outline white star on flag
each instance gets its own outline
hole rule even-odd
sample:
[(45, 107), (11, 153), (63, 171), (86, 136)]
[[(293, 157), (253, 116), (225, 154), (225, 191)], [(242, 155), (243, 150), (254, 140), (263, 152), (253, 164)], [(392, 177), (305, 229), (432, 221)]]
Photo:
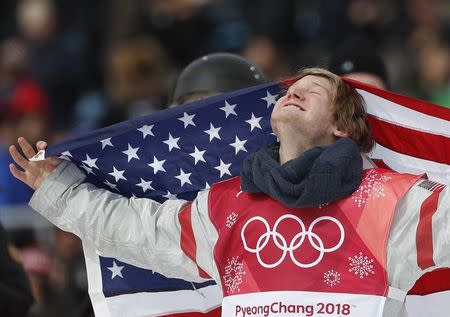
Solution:
[(147, 165), (153, 168), (153, 172), (155, 175), (158, 171), (165, 172), (166, 172), (165, 168), (163, 166), (166, 160), (163, 160), (159, 161), (154, 155), (154, 158), (153, 163)]
[(149, 125), (151, 126), (145, 125), (141, 126), (143, 127), (136, 129), (143, 133), (143, 139), (147, 138), (145, 137), (149, 135), (151, 136), (154, 136), (153, 132), (152, 131), (152, 130), (154, 126), (155, 125)]
[(181, 149), (180, 148), (178, 145), (178, 142), (180, 138), (173, 138), (171, 134), (169, 132), (169, 139), (168, 139), (162, 142), (166, 144), (167, 144), (169, 148), (169, 152), (171, 152), (173, 148)]
[(127, 150), (122, 152), (128, 156), (128, 162), (130, 162), (130, 160), (134, 158), (139, 160), (139, 158), (137, 154), (137, 152), (139, 149), (139, 147), (135, 148), (131, 147), (129, 143), (128, 145), (128, 149)]
[(82, 163), (81, 168), (82, 168), (89, 174), (87, 175), (91, 174), (96, 175), (93, 171), (92, 168), (89, 167), (83, 164)]
[(62, 152), (61, 155), (61, 156), (69, 158), (70, 157), (72, 157), (71, 153), (68, 151), (64, 151), (66, 152)]
[(107, 138), (105, 139), (104, 139), (100, 141), (102, 145), (102, 151), (106, 146), (110, 146), (113, 147), (113, 144), (111, 142), (111, 138)]
[(164, 197), (170, 200), (171, 199), (177, 199), (177, 196), (173, 194), (168, 191), (167, 190), (167, 194), (166, 194), (161, 197)]
[(221, 159), (220, 161), (220, 165), (215, 167), (214, 168), (220, 171), (220, 178), (221, 178), (226, 174), (231, 176), (231, 174), (229, 170), (229, 168), (231, 165), (231, 163), (229, 164), (224, 163)]
[(274, 95), (270, 94), (270, 92), (268, 91), (266, 91), (266, 97), (260, 98), (267, 102), (267, 108), (268, 108), (276, 103), (276, 99), (278, 96), (278, 94)]
[(121, 272), (124, 267), (125, 266), (118, 266), (116, 262), (113, 259), (113, 266), (111, 267), (107, 267), (112, 273), (111, 279), (113, 279), (117, 276), (123, 278), (122, 274)]
[(221, 140), (220, 136), (219, 135), (219, 131), (221, 128), (222, 127), (215, 128), (212, 123), (210, 123), (210, 129), (205, 131), (203, 131), (209, 135), (209, 139), (210, 143), (214, 138)]
[(145, 181), (144, 179), (140, 178), (141, 182), (135, 185), (140, 187), (142, 188), (144, 193), (149, 189), (154, 190), (154, 189), (151, 185), (152, 181)]
[(194, 152), (188, 154), (193, 157), (195, 161), (194, 164), (195, 165), (200, 161), (206, 162), (203, 156), (206, 151), (205, 150), (201, 151), (195, 146), (194, 151)]
[(189, 115), (185, 112), (184, 111), (183, 117), (178, 118), (178, 120), (182, 121), (184, 124), (184, 128), (187, 128), (189, 125), (196, 126), (194, 122), (193, 121), (194, 116), (195, 118), (195, 114), (191, 115)]
[(248, 140), (239, 140), (238, 136), (235, 137), (235, 142), (230, 144), (231, 147), (232, 145), (235, 149), (235, 155), (236, 155), (241, 151), (247, 152), (246, 148), (244, 146), (247, 141)]
[(114, 176), (112, 177), (114, 177), (116, 182), (117, 182), (121, 179), (126, 180), (126, 179), (123, 175), (125, 170), (117, 170), (114, 165), (113, 168), (113, 172), (107, 174)]
[(218, 109), (224, 110), (223, 111), (225, 112), (225, 116), (227, 119), (229, 115), (232, 114), (236, 116), (237, 116), (236, 112), (234, 110), (237, 104), (230, 105), (226, 100), (225, 102), (225, 106)]
[(247, 120), (244, 120), (249, 124), (250, 124), (251, 130), (252, 132), (255, 127), (261, 129), (262, 129), (259, 122), (263, 118), (261, 117), (255, 117), (254, 113), (252, 111), (251, 115), (251, 119)]
[(88, 166), (92, 168), (94, 168), (94, 167), (98, 169), (97, 164), (96, 166), (96, 161), (99, 159), (95, 158), (90, 158), (90, 157), (87, 153), (86, 156), (86, 160), (81, 161), (86, 164)]
[(104, 183), (104, 184), (108, 186), (112, 189), (117, 190), (117, 185), (109, 182), (107, 179)]
[(191, 175), (191, 173), (185, 173), (180, 167), (180, 174), (174, 177), (180, 180), (181, 184), (181, 186), (184, 186), (185, 183), (192, 185), (192, 184), (189, 178)]

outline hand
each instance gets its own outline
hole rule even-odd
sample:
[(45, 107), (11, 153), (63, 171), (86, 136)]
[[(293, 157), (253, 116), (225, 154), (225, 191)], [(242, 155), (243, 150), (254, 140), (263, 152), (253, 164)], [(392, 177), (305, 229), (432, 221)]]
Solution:
[[(17, 178), (29, 186), (35, 191), (54, 169), (61, 163), (61, 159), (54, 157), (47, 158), (42, 161), (31, 162), (28, 159), (34, 156), (36, 152), (26, 139), (21, 137), (17, 140), (26, 158), (17, 150), (16, 146), (12, 145), (9, 147), (9, 151), (15, 163), (21, 167), (23, 171), (19, 169), (13, 164), (9, 166), (11, 173)], [(38, 141), (35, 147), (39, 150), (43, 150), (47, 147), (47, 143), (43, 141)]]

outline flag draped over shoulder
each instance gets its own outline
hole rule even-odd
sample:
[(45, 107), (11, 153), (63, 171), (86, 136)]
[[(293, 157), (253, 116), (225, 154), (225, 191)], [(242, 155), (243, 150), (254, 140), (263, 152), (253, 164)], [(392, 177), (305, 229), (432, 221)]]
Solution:
[[(258, 86), (212, 97), (102, 129), (85, 136), (50, 146), (44, 156), (60, 156), (78, 165), (87, 175), (87, 181), (106, 189), (126, 196), (147, 197), (161, 202), (167, 199), (178, 198), (192, 200), (200, 190), (207, 188), (215, 182), (238, 175), (243, 159), (250, 153), (267, 144), (276, 142), (276, 137), (270, 129), (270, 114), (277, 99), (282, 94), (279, 82)], [(365, 99), (377, 144), (371, 156), (379, 163), (401, 172), (425, 173), (434, 181), (450, 183), (450, 110), (418, 100), (405, 97), (348, 80)], [(83, 241), (88, 273), (89, 289), (95, 312), (99, 316), (132, 316), (173, 314), (177, 316), (202, 316), (220, 316), (221, 293), (214, 281), (199, 283), (167, 278), (154, 271), (132, 266), (117, 259), (99, 256), (89, 241)]]
[(389, 167), (399, 172), (405, 172), (418, 174), (425, 173), (432, 180), (450, 184), (450, 109), (432, 104), (424, 101), (403, 96), (362, 84), (358, 82), (346, 79), (363, 97), (367, 105), (370, 125), (376, 141), (376, 145), (370, 156), (376, 160), (381, 160)]

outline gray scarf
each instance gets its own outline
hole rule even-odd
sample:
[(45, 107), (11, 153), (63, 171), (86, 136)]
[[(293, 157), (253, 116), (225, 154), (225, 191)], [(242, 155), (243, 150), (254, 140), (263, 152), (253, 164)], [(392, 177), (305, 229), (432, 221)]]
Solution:
[(338, 200), (354, 192), (360, 183), (362, 172), (362, 159), (357, 145), (351, 138), (342, 138), (330, 146), (312, 148), (304, 152), (300, 157), (289, 161), (282, 165), (278, 164), (278, 157), (279, 145), (274, 145), (266, 147), (250, 155), (245, 159), (241, 172), (241, 187), (243, 191), (253, 193), (263, 192), (287, 206), (293, 208), (314, 206)]

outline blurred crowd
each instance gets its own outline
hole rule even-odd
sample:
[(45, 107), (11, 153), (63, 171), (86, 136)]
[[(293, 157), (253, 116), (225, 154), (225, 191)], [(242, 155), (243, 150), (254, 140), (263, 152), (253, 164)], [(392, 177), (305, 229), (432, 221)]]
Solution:
[(450, 108), (450, 0), (278, 0), (96, 0), (1, 0), (0, 8), (0, 220), (5, 219), (10, 241), (21, 255), (21, 262), (29, 279), (34, 299), (29, 316), (93, 316), (87, 292), (87, 283), (81, 244), (78, 238), (48, 225), (37, 229), (30, 222), (10, 227), (7, 220), (15, 206), (25, 205), (33, 192), (10, 175), (8, 165), (11, 161), (6, 146), (15, 143), (18, 136), (23, 136), (32, 142), (45, 139), (51, 143), (128, 119), (164, 109), (171, 104), (175, 80), (185, 65), (202, 55), (215, 52), (229, 52), (242, 55), (259, 67), (270, 82), (291, 76), (303, 66), (330, 66), (340, 54), (367, 53), (379, 55), (385, 66), (384, 77), (389, 90)]

